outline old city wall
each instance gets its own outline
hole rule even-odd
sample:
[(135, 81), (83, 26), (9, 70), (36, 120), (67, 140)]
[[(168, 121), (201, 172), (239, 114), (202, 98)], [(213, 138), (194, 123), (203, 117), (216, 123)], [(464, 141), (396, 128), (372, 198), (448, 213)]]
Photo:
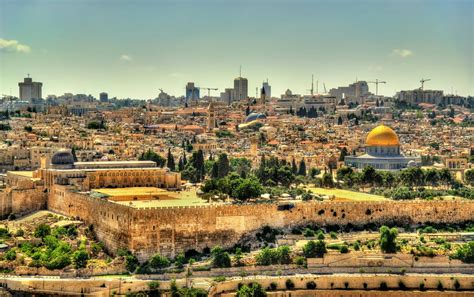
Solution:
[(67, 187), (55, 185), (52, 189), (48, 197), (47, 204), (48, 209), (59, 213), (85, 221), (86, 224), (92, 225), (98, 239), (102, 241), (109, 250), (114, 251), (119, 248), (128, 248), (130, 237), (130, 226), (132, 222), (130, 213), (131, 208), (99, 198), (94, 198), (84, 194), (71, 192)]
[(0, 218), (7, 218), (11, 214), (20, 215), (47, 208), (46, 207), (46, 198), (47, 196), (44, 192), (42, 186), (41, 188), (25, 189), (8, 189), (0, 192)]
[(157, 252), (172, 256), (184, 250), (194, 249), (198, 251), (218, 245), (229, 247), (235, 244), (244, 236), (266, 225), (277, 228), (286, 228), (309, 223), (315, 223), (321, 225), (363, 225), (371, 223), (384, 223), (395, 222), (399, 224), (418, 223), (456, 223), (474, 220), (474, 201), (401, 201), (379, 202), (316, 202), (296, 203), (292, 209), (286, 209), (284, 205), (270, 204), (228, 205), (215, 205), (199, 207), (161, 208), (133, 209), (132, 216), (130, 250), (137, 251), (139, 258), (144, 259)]
[(399, 224), (418, 223), (456, 223), (474, 220), (474, 201), (404, 201), (376, 202), (313, 202), (295, 203), (293, 209), (277, 204), (215, 205), (192, 207), (156, 208), (135, 208), (82, 194), (70, 192), (66, 187), (56, 186), (48, 198), (48, 209), (83, 220), (88, 224), (92, 224), (98, 237), (112, 252), (121, 247), (125, 247), (136, 253), (140, 260), (145, 260), (157, 252), (169, 256), (173, 256), (180, 252), (193, 249), (199, 251), (218, 245), (230, 248), (245, 236), (267, 225), (276, 228), (288, 228), (309, 223), (315, 223), (321, 225), (363, 225), (371, 223), (382, 223), (395, 222)]

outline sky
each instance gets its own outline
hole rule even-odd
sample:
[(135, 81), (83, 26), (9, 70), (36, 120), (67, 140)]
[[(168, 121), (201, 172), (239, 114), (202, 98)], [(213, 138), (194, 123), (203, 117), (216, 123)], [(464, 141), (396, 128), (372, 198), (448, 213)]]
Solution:
[[(388, 83), (379, 85), (379, 94), (391, 96), (398, 90), (419, 88), (422, 77), (432, 79), (425, 83), (425, 89), (438, 89), (462, 95), (474, 95), (474, 0), (339, 0), (325, 1), (281, 0), (269, 1), (217, 0), (133, 1), (110, 0), (0, 0), (0, 93), (18, 96), (18, 83), (29, 73), (34, 80), (43, 82), (43, 97), (50, 94), (60, 95), (66, 92), (90, 94), (96, 97), (103, 91), (116, 98), (155, 98), (161, 89), (175, 96), (183, 96), (186, 83), (191, 80), (201, 87), (219, 88), (219, 92), (233, 86), (233, 79), (239, 76), (239, 67), (242, 66), (242, 76), (249, 79), (249, 95), (255, 95), (255, 90), (267, 78), (272, 88), (272, 96), (280, 96), (287, 88), (298, 94), (309, 94), (312, 73), (319, 84), (319, 92), (339, 86), (345, 86), (357, 80), (383, 80)], [(375, 93), (375, 84), (370, 84), (370, 90)]]

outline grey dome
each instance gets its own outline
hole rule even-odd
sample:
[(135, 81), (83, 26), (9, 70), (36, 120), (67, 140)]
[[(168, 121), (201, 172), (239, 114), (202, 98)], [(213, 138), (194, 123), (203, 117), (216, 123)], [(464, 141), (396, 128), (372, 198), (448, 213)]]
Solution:
[(51, 164), (54, 165), (74, 165), (74, 158), (70, 150), (61, 150), (52, 155)]
[(251, 113), (246, 117), (245, 121), (246, 123), (259, 119), (266, 119), (266, 115), (262, 113)]

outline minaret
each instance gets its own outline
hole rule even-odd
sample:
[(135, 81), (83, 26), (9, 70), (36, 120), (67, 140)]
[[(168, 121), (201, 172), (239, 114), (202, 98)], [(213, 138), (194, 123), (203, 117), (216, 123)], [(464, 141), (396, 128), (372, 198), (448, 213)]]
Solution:
[(214, 129), (216, 125), (215, 112), (214, 102), (211, 101), (208, 107), (208, 130), (209, 132), (213, 130)]

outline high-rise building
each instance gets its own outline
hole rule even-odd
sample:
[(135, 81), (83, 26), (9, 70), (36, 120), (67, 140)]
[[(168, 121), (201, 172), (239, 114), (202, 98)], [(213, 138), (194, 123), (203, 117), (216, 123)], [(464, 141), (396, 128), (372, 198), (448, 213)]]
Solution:
[(195, 86), (194, 82), (188, 82), (186, 86), (186, 103), (188, 103), (191, 101), (195, 101), (199, 100), (200, 96), (200, 92), (199, 88), (195, 87)]
[(235, 78), (234, 81), (234, 96), (235, 100), (240, 100), (248, 98), (248, 80), (245, 78), (238, 76), (240, 77)]
[(102, 92), (99, 94), (100, 102), (108, 102), (108, 93), (104, 92)]
[(268, 79), (267, 82), (263, 82), (262, 88), (265, 90), (265, 94), (267, 99), (270, 99), (271, 97), (271, 87), (268, 82)]
[(29, 101), (33, 99), (41, 99), (42, 97), (42, 83), (40, 82), (33, 82), (32, 77), (31, 79), (28, 74), (28, 78), (24, 78), (24, 82), (21, 82), (17, 85), (19, 85), (19, 96), (20, 100), (27, 100)]
[(235, 94), (234, 89), (230, 88), (227, 88), (223, 91), (225, 92), (221, 92), (220, 97), (221, 101), (222, 101), (228, 104), (229, 106), (235, 99)]

